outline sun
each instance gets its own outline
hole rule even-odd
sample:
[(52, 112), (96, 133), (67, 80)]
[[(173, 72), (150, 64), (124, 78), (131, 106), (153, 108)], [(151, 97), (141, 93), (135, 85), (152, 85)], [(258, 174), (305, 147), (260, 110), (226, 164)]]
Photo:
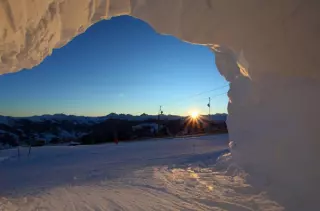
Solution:
[(196, 111), (194, 111), (191, 113), (191, 117), (194, 119), (197, 119), (199, 115), (200, 114)]

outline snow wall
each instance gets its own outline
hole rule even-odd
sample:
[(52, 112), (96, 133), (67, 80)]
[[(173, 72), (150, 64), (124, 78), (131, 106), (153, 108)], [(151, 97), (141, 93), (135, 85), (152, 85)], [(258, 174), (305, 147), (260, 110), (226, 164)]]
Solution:
[(234, 160), (250, 174), (252, 182), (260, 185), (289, 210), (319, 210), (320, 206), (316, 200), (320, 193), (320, 170), (319, 166), (320, 156), (317, 152), (320, 148), (320, 126), (318, 122), (320, 115), (320, 75), (319, 70), (320, 62), (318, 58), (320, 46), (320, 0), (250, 0), (242, 1), (210, 0), (80, 0), (1, 0), (0, 5), (0, 74), (19, 71), (24, 68), (31, 68), (38, 64), (56, 48), (62, 47), (78, 34), (82, 33), (91, 25), (99, 20), (121, 15), (131, 15), (147, 22), (160, 33), (173, 35), (187, 42), (206, 45), (216, 54), (216, 63), (219, 70), (230, 83), (228, 112), (229, 112), (228, 124)]

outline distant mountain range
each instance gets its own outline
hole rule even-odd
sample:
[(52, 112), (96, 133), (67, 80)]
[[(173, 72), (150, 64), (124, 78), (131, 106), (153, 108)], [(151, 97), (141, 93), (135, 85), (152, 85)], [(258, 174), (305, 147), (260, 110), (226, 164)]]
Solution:
[[(46, 115), (26, 117), (18, 117), (0, 116), (0, 124), (4, 124), (10, 126), (12, 126), (21, 121), (26, 120), (34, 122), (41, 122), (50, 121), (55, 122), (68, 121), (72, 122), (76, 124), (97, 124), (109, 119), (115, 119), (133, 121), (144, 121), (150, 119), (157, 119), (159, 115), (152, 115), (144, 114), (136, 116), (129, 114), (122, 114), (110, 113), (109, 115), (97, 117), (79, 116), (62, 114)], [(227, 114), (223, 113), (221, 114), (215, 114), (211, 115), (211, 119), (217, 121), (226, 121)], [(174, 120), (178, 119), (185, 118), (185, 116), (170, 115), (161, 115), (161, 119), (168, 120)], [(202, 116), (207, 119), (207, 115)]]
[[(26, 117), (16, 117), (0, 116), (0, 149), (3, 144), (14, 145), (11, 143), (24, 142), (28, 140), (42, 140), (46, 143), (52, 142), (57, 139), (62, 140), (66, 142), (80, 139), (84, 136), (91, 134), (96, 131), (104, 131), (114, 127), (117, 122), (128, 122), (123, 125), (137, 125), (145, 122), (149, 123), (154, 122), (158, 119), (158, 115), (152, 115), (144, 114), (137, 116), (126, 114), (121, 114), (111, 113), (107, 115), (99, 117), (90, 117), (60, 114)], [(210, 116), (212, 121), (219, 122), (225, 122), (228, 114), (215, 114)], [(187, 118), (182, 116), (168, 115), (161, 115), (160, 120), (174, 121)], [(201, 119), (208, 119), (208, 116), (202, 116)]]

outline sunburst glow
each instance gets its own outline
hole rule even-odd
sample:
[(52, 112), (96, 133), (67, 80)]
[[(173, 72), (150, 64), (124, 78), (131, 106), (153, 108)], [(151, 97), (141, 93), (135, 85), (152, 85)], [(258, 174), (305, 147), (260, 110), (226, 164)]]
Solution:
[(199, 115), (200, 114), (196, 111), (194, 111), (191, 113), (191, 117), (194, 119), (197, 119)]

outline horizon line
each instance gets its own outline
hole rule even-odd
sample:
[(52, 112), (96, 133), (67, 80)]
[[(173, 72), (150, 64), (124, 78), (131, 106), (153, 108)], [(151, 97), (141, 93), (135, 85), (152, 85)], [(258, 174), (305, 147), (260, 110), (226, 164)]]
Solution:
[[(105, 117), (112, 114), (119, 115), (126, 115), (137, 116), (141, 116), (144, 114), (148, 116), (156, 116), (160, 114), (150, 114), (144, 113), (140, 114), (120, 113), (111, 112), (111, 113), (104, 115), (94, 116), (84, 115), (68, 114), (62, 113), (46, 114), (36, 115), (20, 116), (16, 116), (4, 115), (0, 114), (0, 116), (4, 117), (21, 118), (39, 117), (44, 116), (48, 116), (61, 115), (68, 116), (85, 117), (93, 117), (91, 118)], [(180, 116), (182, 117), (189, 116), (189, 114), (185, 115), (173, 114), (161, 114), (164, 116)], [(211, 115), (224, 115), (222, 114), (228, 115), (228, 113), (213, 113), (215, 114), (210, 114), (211, 117)], [(208, 116), (209, 114), (200, 114), (198, 115), (204, 116)]]

